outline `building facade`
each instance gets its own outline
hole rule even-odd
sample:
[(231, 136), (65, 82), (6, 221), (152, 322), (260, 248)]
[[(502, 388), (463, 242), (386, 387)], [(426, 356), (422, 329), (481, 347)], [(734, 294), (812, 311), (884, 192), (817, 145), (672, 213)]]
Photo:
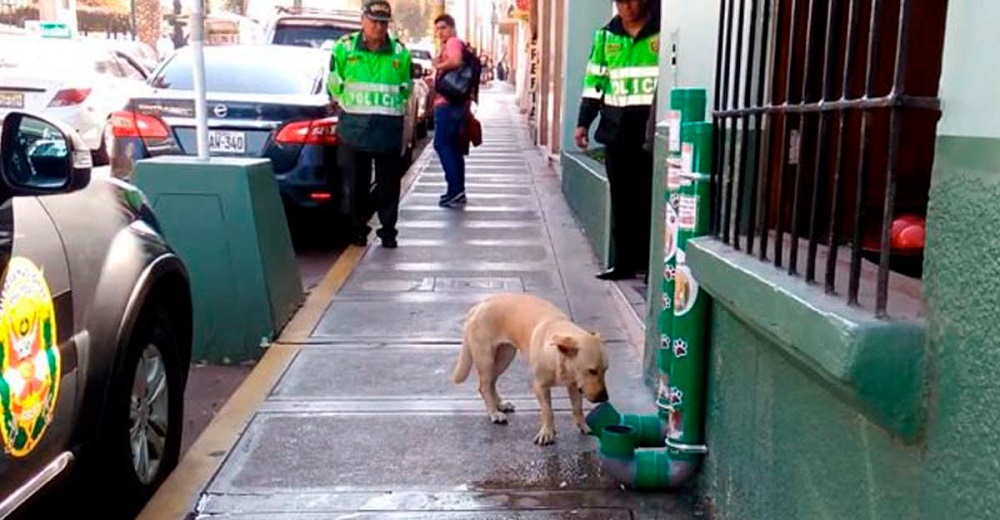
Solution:
[[(999, 223), (1000, 169), (1000, 103), (993, 94), (1000, 72), (991, 21), (1000, 18), (1000, 5), (990, 0), (915, 3), (909, 0), (805, 2), (788, 0), (663, 0), (661, 62), (658, 119), (664, 119), (673, 87), (705, 88), (717, 137), (713, 161), (712, 234), (689, 243), (687, 261), (702, 291), (712, 297), (705, 433), (709, 450), (696, 486), (717, 518), (995, 518), (1000, 516), (1000, 456), (997, 452), (1000, 385), (992, 375), (1000, 362), (997, 241), (988, 231)], [(602, 263), (610, 260), (607, 182), (600, 162), (569, 147), (590, 32), (606, 20), (605, 2), (594, 2), (595, 9), (566, 9), (561, 168), (565, 193)], [(646, 358), (656, 355), (659, 298), (651, 288), (648, 302)], [(919, 239), (908, 245), (894, 226), (907, 218), (919, 223)], [(662, 270), (664, 256), (653, 248), (649, 272)], [(654, 215), (652, 243), (664, 231), (662, 214)], [(657, 149), (656, 163), (666, 162), (664, 150)]]

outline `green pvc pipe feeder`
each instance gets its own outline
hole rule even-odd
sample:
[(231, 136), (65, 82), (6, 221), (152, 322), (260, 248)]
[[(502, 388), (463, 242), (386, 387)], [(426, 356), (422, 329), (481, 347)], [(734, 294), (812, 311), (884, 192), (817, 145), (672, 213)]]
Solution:
[[(710, 177), (714, 128), (711, 123), (699, 121), (680, 123), (680, 171), (676, 173), (676, 185), (667, 187), (667, 237), (664, 254), (664, 312), (660, 322), (661, 345), (657, 353), (659, 376), (656, 415), (620, 414), (609, 402), (601, 403), (588, 414), (586, 419), (592, 433), (599, 440), (603, 469), (614, 479), (629, 488), (645, 490), (668, 489), (682, 484), (695, 474), (708, 447), (704, 444), (704, 401), (708, 346), (709, 303), (687, 266), (685, 253), (688, 240), (709, 233)], [(671, 97), (671, 107), (683, 114), (686, 102), (692, 115), (704, 115), (704, 89), (675, 89)]]

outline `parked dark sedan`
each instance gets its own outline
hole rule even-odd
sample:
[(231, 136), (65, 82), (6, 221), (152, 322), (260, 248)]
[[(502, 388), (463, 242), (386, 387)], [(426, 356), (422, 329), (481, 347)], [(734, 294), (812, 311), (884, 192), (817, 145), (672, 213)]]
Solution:
[(22, 509), (31, 498), (71, 475), (101, 502), (102, 510), (134, 515), (178, 463), (183, 417), (183, 401), (192, 343), (192, 309), (187, 270), (159, 233), (156, 220), (140, 191), (116, 179), (90, 181), (91, 156), (87, 147), (71, 127), (21, 112), (10, 112), (4, 119), (0, 133), (0, 284), (0, 519)]
[[(328, 52), (307, 48), (284, 46), (235, 46), (208, 47), (204, 49), (209, 119), (208, 149), (212, 156), (262, 157), (270, 159), (283, 197), (295, 206), (309, 208), (332, 205), (338, 200), (339, 186), (336, 163), (336, 116), (325, 88), (329, 57)], [(150, 77), (150, 94), (129, 100), (126, 110), (111, 115), (115, 142), (113, 147), (112, 172), (114, 176), (129, 180), (135, 160), (164, 155), (197, 155), (192, 69), (193, 54), (187, 46), (173, 55)]]

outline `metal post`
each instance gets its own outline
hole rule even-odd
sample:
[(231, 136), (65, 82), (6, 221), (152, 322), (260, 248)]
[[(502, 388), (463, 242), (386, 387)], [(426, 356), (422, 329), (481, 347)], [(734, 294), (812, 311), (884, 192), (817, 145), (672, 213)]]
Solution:
[(203, 11), (203, 0), (195, 0), (191, 20), (191, 37), (192, 51), (194, 55), (193, 68), (193, 75), (196, 127), (197, 149), (197, 156), (199, 160), (205, 161), (209, 160), (206, 94), (205, 89), (205, 71), (203, 47), (204, 30)]

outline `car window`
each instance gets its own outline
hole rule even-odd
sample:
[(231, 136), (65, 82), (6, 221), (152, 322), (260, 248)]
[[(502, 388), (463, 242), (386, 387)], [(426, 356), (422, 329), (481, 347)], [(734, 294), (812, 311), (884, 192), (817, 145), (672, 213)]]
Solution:
[(429, 51), (423, 50), (414, 49), (410, 51), (411, 53), (411, 58), (415, 59), (428, 60), (432, 60), (432, 57)]
[(328, 41), (335, 41), (346, 35), (357, 31), (348, 27), (325, 25), (314, 25), (279, 23), (275, 30), (273, 38), (271, 43), (281, 45), (289, 45), (320, 48)]
[(94, 62), (94, 70), (99, 74), (104, 75), (108, 75), (122, 78), (126, 77), (125, 71), (121, 67), (115, 58), (108, 56), (99, 56)]
[[(318, 93), (326, 65), (323, 59), (305, 60), (297, 53), (240, 53), (229, 52), (221, 54), (205, 53), (206, 90), (212, 92), (305, 95)], [(156, 88), (178, 90), (193, 90), (192, 65), (192, 56), (190, 52), (176, 54), (157, 74), (149, 83)]]

